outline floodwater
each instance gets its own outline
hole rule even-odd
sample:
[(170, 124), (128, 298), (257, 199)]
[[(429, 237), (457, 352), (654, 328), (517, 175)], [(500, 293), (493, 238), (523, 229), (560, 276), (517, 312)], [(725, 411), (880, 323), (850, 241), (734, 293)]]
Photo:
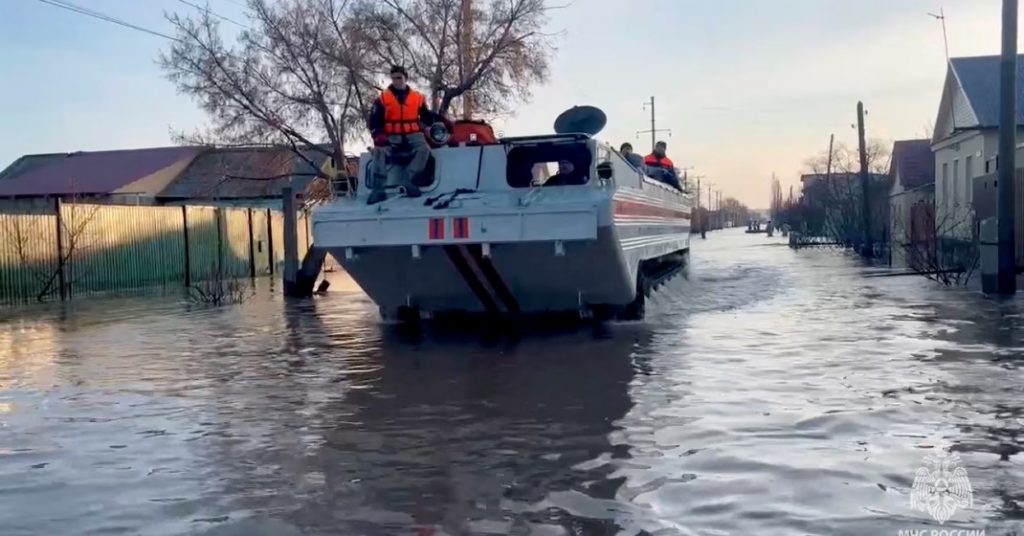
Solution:
[(419, 338), (378, 324), (372, 304), (340, 275), (328, 297), (286, 306), (276, 293), (264, 292), (238, 307), (196, 308), (169, 297), (78, 301), (71, 307), (1, 312), (0, 331), (0, 535), (129, 534), (158, 535), (484, 534), (883, 535), (941, 527), (928, 513), (911, 508), (911, 487), (926, 455), (953, 450), (969, 478), (974, 498), (940, 528), (1012, 535), (1024, 518), (1024, 319), (1020, 304), (989, 301), (973, 293), (944, 289), (917, 277), (873, 277), (877, 271), (837, 251), (792, 251), (779, 241), (728, 230), (695, 242), (691, 277), (671, 284), (656, 300), (645, 323), (526, 332), (517, 338), (429, 331)]

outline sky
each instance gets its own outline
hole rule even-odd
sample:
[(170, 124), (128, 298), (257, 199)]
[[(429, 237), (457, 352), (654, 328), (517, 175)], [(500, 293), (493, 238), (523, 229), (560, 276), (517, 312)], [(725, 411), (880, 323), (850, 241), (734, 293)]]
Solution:
[[(616, 145), (628, 140), (640, 151), (647, 151), (651, 136), (636, 134), (651, 127), (643, 102), (655, 96), (658, 127), (672, 130), (659, 136), (669, 143), (669, 157), (714, 188), (754, 208), (767, 207), (773, 173), (787, 186), (798, 185), (804, 159), (827, 149), (830, 133), (840, 142), (856, 145), (856, 103), (866, 103), (868, 137), (886, 140), (926, 137), (934, 123), (946, 70), (942, 24), (927, 15), (945, 9), (951, 57), (1000, 53), (1000, 0), (572, 0), (570, 5), (553, 12), (550, 29), (558, 33), (550, 80), (496, 125), (506, 135), (548, 133), (557, 114), (575, 104), (602, 107), (610, 121), (599, 137)], [(204, 124), (204, 115), (187, 96), (178, 95), (154, 62), (167, 43), (165, 39), (66, 11), (35, 0), (0, 0), (0, 122), (0, 167), (25, 154), (162, 146), (171, 144), (172, 131), (190, 131)], [(194, 10), (180, 0), (70, 0), (75, 3), (159, 32), (172, 33), (163, 13)], [(207, 0), (212, 10), (238, 20), (244, 18), (241, 0)]]

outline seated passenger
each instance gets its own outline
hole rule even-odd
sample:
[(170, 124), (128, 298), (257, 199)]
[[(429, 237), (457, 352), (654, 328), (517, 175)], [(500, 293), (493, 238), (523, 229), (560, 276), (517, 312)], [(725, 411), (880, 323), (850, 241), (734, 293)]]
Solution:
[(544, 186), (561, 186), (582, 184), (581, 177), (575, 171), (575, 166), (570, 160), (560, 160), (558, 163), (558, 173), (550, 177), (544, 184)]
[(639, 154), (635, 153), (631, 144), (627, 142), (620, 145), (620, 154), (632, 165), (637, 169), (642, 171), (644, 164), (643, 159)]
[(678, 189), (681, 189), (678, 176), (675, 171), (674, 163), (666, 155), (667, 144), (663, 141), (658, 141), (655, 146), (654, 151), (645, 158), (644, 163), (647, 167), (651, 177), (671, 185)]
[[(428, 108), (425, 96), (408, 85), (408, 73), (404, 67), (395, 65), (389, 71), (392, 82), (374, 102), (367, 124), (374, 140), (372, 190), (367, 204), (374, 204), (387, 198), (385, 191), (388, 181), (388, 172), (391, 167), (396, 167), (399, 176), (398, 185), (403, 186), (408, 197), (417, 197), (422, 194), (415, 180), (427, 170), (431, 154), (431, 149), (423, 132), (424, 126), (441, 118)], [(388, 166), (393, 154), (406, 151), (412, 157), (401, 166)]]

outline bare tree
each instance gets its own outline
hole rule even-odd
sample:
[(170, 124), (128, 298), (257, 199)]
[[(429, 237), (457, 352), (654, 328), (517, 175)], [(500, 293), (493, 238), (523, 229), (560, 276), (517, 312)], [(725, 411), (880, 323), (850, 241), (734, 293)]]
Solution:
[[(888, 172), (891, 155), (891, 149), (892, 143), (884, 140), (874, 139), (868, 141), (866, 148), (869, 174), (884, 174)], [(860, 167), (859, 152), (857, 148), (848, 146), (844, 143), (838, 143), (833, 148), (831, 163), (831, 172), (839, 174), (846, 173), (859, 173)], [(807, 173), (826, 175), (828, 171), (829, 151), (825, 150), (805, 160), (804, 167)]]
[[(805, 208), (801, 213), (814, 219), (807, 223), (809, 233), (829, 238), (830, 242), (841, 247), (853, 248), (859, 245), (863, 238), (863, 192), (860, 182), (860, 168), (859, 151), (844, 144), (837, 144), (830, 155), (825, 151), (805, 161), (805, 169), (812, 177), (812, 184), (805, 184), (804, 198)], [(888, 222), (888, 180), (879, 180), (880, 176), (888, 174), (891, 144), (880, 140), (871, 140), (866, 147), (869, 175), (869, 197), (872, 208), (870, 231), (876, 243), (883, 238)]]
[[(365, 61), (368, 51), (361, 47), (360, 34), (351, 22), (351, 6), (349, 0), (248, 0), (247, 23), (233, 44), (226, 43), (217, 17), (207, 9), (193, 16), (170, 14), (167, 19), (175, 26), (177, 40), (160, 56), (159, 63), (179, 91), (194, 98), (209, 116), (211, 123), (209, 130), (180, 136), (181, 141), (200, 144), (253, 145), (284, 146), (309, 165), (309, 174), (325, 178), (317, 154), (332, 158), (334, 162), (345, 162), (345, 140), (357, 139), (374, 92)], [(247, 177), (256, 181), (264, 177)]]
[(487, 0), (480, 2), (465, 0), (360, 0), (356, 10), (360, 28), (379, 65), (394, 63), (406, 65), (414, 82), (430, 89), (435, 111), (447, 113), (455, 100), (472, 92), (472, 107), (479, 114), (495, 114), (507, 111), (512, 103), (529, 98), (531, 86), (548, 80), (549, 59), (553, 51), (550, 34), (544, 33), (550, 7), (542, 0)]
[[(53, 272), (53, 268), (51, 262), (55, 260), (49, 255), (42, 254), (42, 248), (32, 246), (39, 241), (41, 236), (47, 236), (41, 227), (44, 225), (52, 229), (54, 224), (49, 217), (39, 214), (28, 214), (14, 213), (0, 216), (3, 225), (1, 235), (4, 240), (4, 248), (18, 263), (16, 269), (26, 276), (20, 281), (28, 281), (32, 286), (44, 284)], [(28, 301), (29, 295), (21, 295), (18, 299)], [(37, 288), (30, 291), (37, 294)], [(23, 287), (22, 291), (30, 290)]]
[(218, 262), (211, 266), (208, 277), (191, 285), (188, 289), (188, 297), (191, 302), (205, 305), (216, 306), (242, 303), (252, 297), (255, 292), (252, 284), (240, 280), (225, 273), (222, 263)]
[(965, 286), (970, 282), (980, 264), (980, 249), (974, 227), (975, 216), (972, 210), (954, 211), (945, 211), (937, 219), (933, 202), (921, 201), (912, 206), (908, 214), (898, 213), (893, 215), (893, 247), (902, 254), (909, 269), (945, 286)]
[[(59, 215), (60, 225), (57, 231), (61, 234), (61, 248), (55, 264), (45, 271), (39, 271), (35, 274), (41, 286), (36, 294), (37, 301), (43, 301), (59, 291), (60, 278), (63, 277), (65, 289), (69, 294), (74, 287), (89, 274), (85, 269), (75, 266), (74, 259), (90, 250), (94, 245), (94, 239), (90, 227), (96, 218), (101, 206), (92, 204), (84, 204), (85, 199), (77, 195), (72, 195), (64, 204)], [(32, 261), (26, 257), (22, 257), (23, 264), (27, 265)]]

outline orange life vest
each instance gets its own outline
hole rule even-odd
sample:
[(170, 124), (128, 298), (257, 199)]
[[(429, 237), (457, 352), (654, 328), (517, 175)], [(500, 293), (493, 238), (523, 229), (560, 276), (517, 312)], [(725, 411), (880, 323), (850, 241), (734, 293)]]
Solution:
[(419, 111), (426, 101), (422, 94), (410, 88), (403, 105), (398, 99), (389, 87), (382, 92), (381, 99), (384, 110), (385, 134), (407, 134), (420, 132)]
[(651, 167), (655, 167), (672, 170), (674, 167), (673, 161), (666, 156), (658, 158), (653, 153), (646, 156), (644, 164)]

